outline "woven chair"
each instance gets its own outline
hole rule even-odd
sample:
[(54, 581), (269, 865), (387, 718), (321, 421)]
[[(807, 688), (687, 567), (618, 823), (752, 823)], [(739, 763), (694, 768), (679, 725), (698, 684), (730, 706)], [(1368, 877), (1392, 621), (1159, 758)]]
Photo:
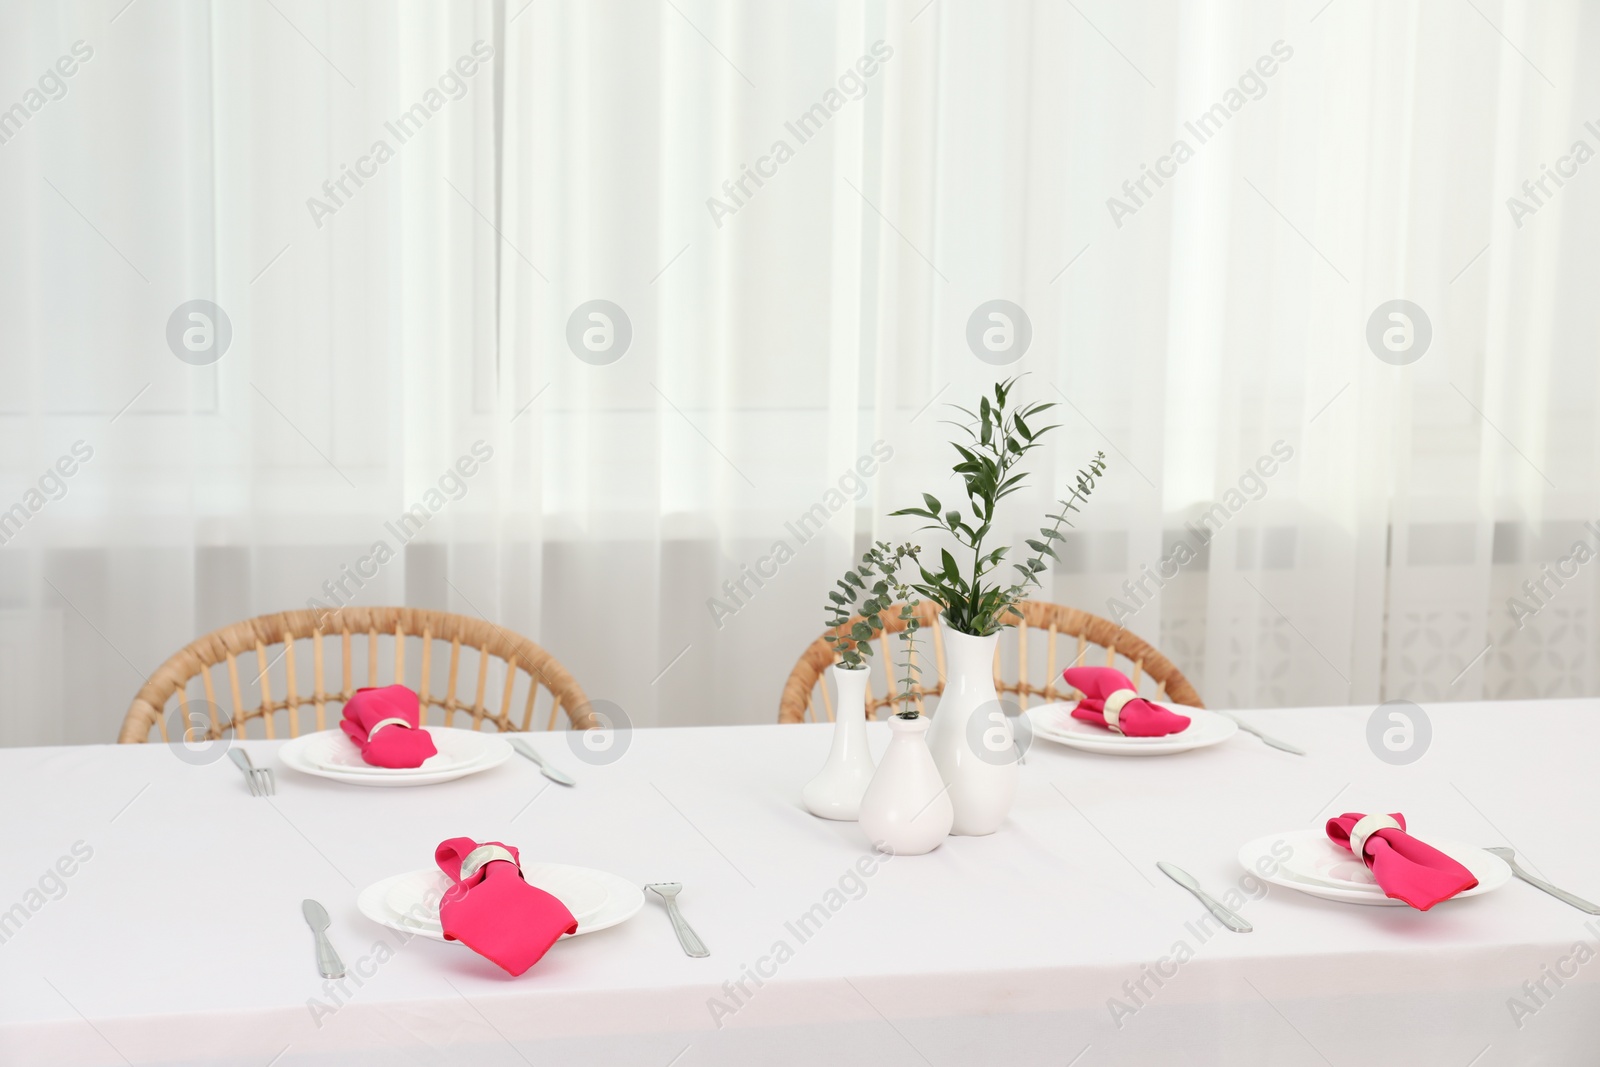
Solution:
[[(250, 720), (260, 719), (265, 738), (277, 737), (276, 714), (284, 711), (290, 738), (307, 729), (322, 730), (339, 723), (343, 705), (359, 686), (379, 686), (380, 642), (392, 641), (393, 681), (404, 683), (407, 638), (421, 638), (419, 692), (422, 722), (429, 723), (430, 709), (439, 709), (438, 725), (449, 726), (468, 716), (473, 730), (490, 721), (499, 731), (528, 730), (534, 720), (536, 697), (541, 686), (552, 694), (546, 729), (553, 729), (563, 709), (573, 729), (586, 729), (596, 724), (588, 699), (573, 677), (551, 654), (527, 638), (485, 621), (445, 612), (403, 607), (346, 607), (333, 612), (298, 610), (255, 617), (208, 633), (169, 658), (142, 687), (127, 712), (118, 741), (125, 743), (146, 742), (153, 728), (168, 742), (167, 707), (174, 700), (188, 741), (197, 741), (200, 724), (209, 718), (204, 739), (216, 739), (231, 731), (242, 737)], [(505, 664), (498, 712), (489, 709), (486, 694), (491, 660)], [(297, 676), (297, 642), (310, 642), (312, 689), (302, 693)], [(462, 647), (477, 651), (470, 701), (460, 693)], [(448, 644), (448, 680), (443, 692), (433, 692), (435, 668), (435, 644)], [(232, 711), (220, 716), (215, 675), (223, 663)], [(352, 672), (352, 645), (365, 635), (366, 680)], [(341, 662), (339, 689), (330, 692), (325, 680), (325, 660), (336, 654)], [(270, 669), (282, 660), (286, 695), (275, 698)], [(199, 696), (188, 692), (198, 676), (204, 700), (204, 718), (188, 708)], [(524, 674), (527, 680), (520, 704), (520, 723), (513, 723), (514, 695)], [(242, 688), (239, 658), (254, 653), (255, 666), (242, 668), (247, 682)], [(314, 711), (313, 722), (302, 722), (302, 708)], [(253, 708), (245, 696), (254, 688), (257, 698)]]
[[(1015, 626), (1016, 681), (1002, 678), (1000, 644), (996, 646), (994, 681), (998, 695), (1013, 694), (1024, 709), (1032, 696), (1060, 702), (1080, 697), (1060, 679), (1060, 670), (1087, 663), (1091, 647), (1105, 650), (1103, 665), (1116, 667), (1119, 656), (1130, 665), (1123, 668), (1135, 689), (1154, 689), (1153, 697), (1202, 708), (1200, 697), (1188, 680), (1167, 658), (1141, 638), (1106, 619), (1062, 605), (1040, 601), (1023, 601), (1017, 605), (1023, 617)], [(784, 687), (779, 710), (779, 723), (819, 721), (815, 692), (819, 689), (828, 722), (834, 719), (833, 699), (823, 679), (825, 670), (839, 659), (824, 635), (812, 643), (799, 658)], [(923, 673), (912, 698), (926, 714), (925, 698), (938, 696), (944, 689), (946, 669), (938, 605), (925, 601), (918, 605), (918, 656)], [(867, 682), (866, 703), (868, 719), (876, 719), (878, 710), (907, 700), (897, 689), (892, 671), (894, 662), (888, 636), (906, 629), (893, 606), (881, 613), (886, 626), (874, 655), (873, 674), (883, 667), (884, 695), (874, 696), (870, 672)], [(1046, 634), (1044, 685), (1029, 682), (1029, 635)], [(1077, 639), (1072, 658), (1063, 661), (1058, 654), (1058, 638)], [(931, 643), (938, 682), (926, 679), (926, 651)]]

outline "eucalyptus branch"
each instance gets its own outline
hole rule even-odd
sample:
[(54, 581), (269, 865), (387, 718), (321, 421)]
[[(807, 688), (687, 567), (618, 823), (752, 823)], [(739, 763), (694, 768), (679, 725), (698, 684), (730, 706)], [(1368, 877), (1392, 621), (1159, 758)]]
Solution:
[[(871, 639), (883, 631), (884, 625), (881, 613), (910, 592), (910, 586), (897, 576), (903, 566), (916, 564), (919, 547), (906, 543), (894, 548), (885, 542), (878, 542), (862, 555), (859, 565), (836, 582), (836, 589), (828, 593), (829, 603), (824, 605), (828, 628), (826, 638), (847, 669), (860, 669), (865, 666), (864, 656), (872, 656)], [(860, 621), (851, 622), (859, 614)]]
[(917, 689), (921, 669), (916, 660), (916, 633), (921, 624), (914, 614), (919, 602), (909, 587), (902, 587), (898, 592), (903, 601), (900, 616), (906, 623), (904, 634), (904, 673), (899, 680), (901, 691), (897, 701), (900, 705), (899, 716), (905, 718), (917, 718), (919, 713), (916, 703), (918, 694)]
[(1006, 595), (1009, 601), (1007, 611), (1020, 619), (1021, 614), (1015, 605), (1030, 587), (1042, 587), (1037, 575), (1046, 569), (1045, 556), (1059, 562), (1059, 557), (1051, 542), (1065, 540), (1060, 527), (1073, 525), (1067, 512), (1081, 512), (1076, 503), (1086, 500), (1092, 492), (1098, 478), (1106, 468), (1104, 452), (1097, 452), (1089, 467), (1078, 471), (1076, 488), (1069, 497), (1058, 501), (1059, 512), (1045, 516), (1053, 520), (1051, 526), (1039, 528), (1044, 540), (1027, 539), (1025, 543), (1035, 552), (1023, 564), (1012, 564), (1022, 575), (1021, 581), (1007, 588)]

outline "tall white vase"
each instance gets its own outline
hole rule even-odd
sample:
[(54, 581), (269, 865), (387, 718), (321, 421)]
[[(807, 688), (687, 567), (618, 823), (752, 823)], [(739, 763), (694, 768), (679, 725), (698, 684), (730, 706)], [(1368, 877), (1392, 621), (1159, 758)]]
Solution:
[(953, 812), (948, 793), (925, 743), (929, 720), (920, 716), (909, 720), (896, 715), (890, 717), (891, 741), (860, 805), (859, 823), (869, 842), (879, 849), (897, 856), (924, 854), (938, 847), (950, 832)]
[(836, 663), (830, 668), (838, 696), (831, 749), (825, 767), (804, 787), (802, 798), (807, 809), (813, 814), (823, 818), (848, 821), (857, 819), (861, 801), (872, 779), (875, 769), (867, 742), (865, 708), (865, 692), (869, 671), (866, 667), (854, 671)]
[(928, 737), (929, 749), (945, 783), (954, 811), (953, 834), (978, 836), (993, 833), (1006, 820), (1014, 798), (1019, 773), (1012, 724), (1002, 712), (993, 681), (993, 663), (998, 635), (976, 637), (955, 631), (947, 622), (942, 629), (947, 671), (945, 689), (940, 698)]

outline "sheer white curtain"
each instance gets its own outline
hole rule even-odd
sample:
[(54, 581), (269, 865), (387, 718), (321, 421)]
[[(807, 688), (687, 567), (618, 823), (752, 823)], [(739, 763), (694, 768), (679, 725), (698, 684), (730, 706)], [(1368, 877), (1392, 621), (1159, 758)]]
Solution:
[[(1571, 550), (1594, 515), (1593, 168), (1569, 162), (1595, 111), (1595, 16), (1580, 5), (880, 4), (601, 3), (110, 3), (0, 7), (0, 108), (23, 107), (0, 131), (1, 508), (22, 505), (0, 548), (0, 742), (106, 741), (144, 674), (201, 631), (254, 614), (320, 602), (409, 603), (481, 615), (538, 639), (638, 724), (770, 721), (788, 668), (820, 626), (823, 591), (868, 538), (912, 535), (887, 513), (929, 492), (952, 496), (943, 408), (1018, 372), (1027, 398), (1060, 401), (1058, 429), (1007, 521), (1020, 537), (1096, 449), (1112, 464), (1048, 585), (1048, 596), (1120, 618), (1173, 657), (1215, 706), (1594, 693), (1593, 575)], [(232, 343), (215, 363), (181, 362), (166, 339), (175, 308), (213, 300), (231, 319)], [(1032, 342), (1011, 364), (983, 362), (968, 344), (969, 319), (995, 299), (1024, 309)], [(1393, 299), (1421, 308), (1432, 336), (1420, 359), (1391, 366), (1368, 344), (1368, 319)], [(93, 55), (48, 78), (80, 40)]]

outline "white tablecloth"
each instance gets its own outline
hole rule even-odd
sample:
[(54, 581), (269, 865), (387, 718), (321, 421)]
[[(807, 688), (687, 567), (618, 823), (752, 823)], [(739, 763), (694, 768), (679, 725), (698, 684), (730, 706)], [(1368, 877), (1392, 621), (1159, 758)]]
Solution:
[[(1428, 912), (1331, 904), (1278, 887), (1242, 906), (1254, 934), (1208, 933), (1200, 904), (1154, 870), (1160, 858), (1187, 868), (1218, 895), (1241, 879), (1234, 857), (1243, 841), (1352, 810), (1406, 812), (1416, 830), (1487, 844), (1510, 843), (1554, 883), (1599, 899), (1600, 701), (1433, 705), (1431, 750), (1412, 766), (1388, 766), (1367, 748), (1367, 707), (1251, 712), (1249, 717), (1313, 753), (1299, 759), (1241, 735), (1216, 749), (1165, 758), (1118, 759), (1034, 744), (1009, 824), (991, 838), (952, 838), (930, 856), (889, 859), (858, 880), (852, 873), (869, 851), (855, 824), (818, 821), (798, 807), (799, 789), (825, 757), (828, 725), (639, 730), (618, 762), (597, 768), (575, 760), (562, 734), (534, 737), (541, 750), (581, 779), (574, 790), (550, 785), (524, 760), (454, 783), (406, 791), (348, 787), (278, 769), (278, 797), (252, 799), (229, 760), (191, 767), (158, 745), (0, 750), (0, 807), (5, 825), (0, 938), (0, 1065), (242, 1064), (247, 1065), (558, 1064), (696, 1067), (712, 1064), (1043, 1064), (1412, 1065), (1591, 1064), (1600, 1062), (1599, 923), (1522, 883)], [(682, 954), (657, 900), (624, 925), (562, 943), (516, 980), (460, 946), (399, 937), (357, 913), (356, 890), (387, 875), (429, 865), (436, 842), (456, 834), (512, 841), (530, 858), (604, 868), (638, 882), (683, 881), (682, 907), (713, 953), (696, 960)], [(325, 988), (298, 905), (317, 897), (333, 915), (332, 938), (353, 974), (342, 991)], [(250, 742), (256, 761), (271, 761), (276, 742)]]

